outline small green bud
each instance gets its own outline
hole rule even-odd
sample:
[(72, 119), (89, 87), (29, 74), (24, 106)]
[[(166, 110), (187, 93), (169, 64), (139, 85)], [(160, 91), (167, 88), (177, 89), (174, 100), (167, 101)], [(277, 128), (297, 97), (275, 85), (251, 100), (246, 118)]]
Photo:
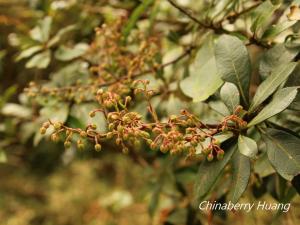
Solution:
[(126, 102), (129, 102), (133, 99), (129, 96), (127, 96), (125, 99)]
[(224, 156), (220, 154), (217, 154), (217, 158), (218, 160), (222, 160)]
[(111, 123), (108, 125), (108, 129), (111, 130), (113, 130), (115, 126), (113, 125), (115, 124)]
[(97, 144), (94, 146), (95, 150), (96, 151), (98, 152), (101, 151), (101, 145), (99, 144)]
[(43, 135), (46, 133), (47, 129), (45, 127), (41, 127), (40, 129), (40, 133)]
[(66, 149), (71, 147), (71, 142), (69, 141), (65, 141), (64, 144), (64, 146)]
[(95, 112), (93, 111), (89, 113), (89, 117), (95, 117)]
[(213, 160), (214, 158), (213, 154), (210, 153), (207, 157), (207, 159), (209, 162)]
[(59, 137), (58, 134), (54, 133), (53, 133), (50, 138), (52, 138), (50, 139), (54, 142), (58, 142), (59, 141)]
[(176, 120), (177, 116), (176, 115), (172, 115), (169, 117), (171, 121), (172, 121)]
[(140, 140), (136, 139), (135, 139), (133, 144), (134, 144), (135, 149), (136, 148), (139, 148), (141, 144)]
[(95, 124), (91, 124), (91, 128), (94, 130), (98, 129), (97, 128), (97, 125)]
[(146, 141), (148, 145), (151, 145), (153, 141), (151, 139), (147, 139)]
[(114, 134), (112, 133), (114, 132), (108, 132), (106, 135), (107, 138), (110, 139), (112, 138)]
[(59, 122), (55, 122), (54, 124), (54, 128), (57, 130), (61, 128), (62, 124)]
[(118, 132), (123, 132), (124, 131), (124, 127), (123, 126), (119, 124), (117, 127)]
[(85, 131), (81, 131), (80, 134), (81, 137), (83, 138), (87, 137), (87, 133)]
[(150, 145), (150, 149), (153, 150), (154, 150), (158, 147), (157, 146), (155, 142), (152, 142)]
[(150, 138), (150, 134), (148, 132), (144, 131), (140, 131), (140, 135), (145, 138)]

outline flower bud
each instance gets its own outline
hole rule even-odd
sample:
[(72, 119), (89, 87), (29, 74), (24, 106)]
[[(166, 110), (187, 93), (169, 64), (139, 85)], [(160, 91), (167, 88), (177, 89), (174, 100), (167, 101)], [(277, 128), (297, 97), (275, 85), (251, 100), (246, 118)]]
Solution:
[(157, 146), (155, 142), (152, 142), (150, 145), (150, 149), (153, 150), (154, 150), (158, 147)]
[(108, 132), (106, 135), (107, 138), (110, 139), (112, 138), (114, 134), (112, 133), (114, 132)]
[(59, 122), (55, 122), (54, 124), (54, 128), (57, 130), (61, 128), (62, 124)]
[(210, 153), (207, 157), (207, 159), (209, 162), (213, 160), (214, 158), (213, 154)]
[(54, 133), (53, 133), (50, 138), (52, 138), (50, 139), (54, 142), (58, 142), (59, 141), (59, 137), (58, 134)]
[(89, 113), (89, 117), (95, 117), (95, 112), (93, 111)]
[(40, 132), (42, 135), (46, 133), (47, 129), (45, 127), (41, 127), (40, 130)]
[(87, 137), (87, 133), (85, 131), (81, 131), (80, 134), (81, 137), (83, 138)]
[(101, 151), (101, 145), (99, 144), (97, 144), (94, 146), (95, 150), (96, 151), (98, 152)]
[(224, 151), (223, 150), (219, 150), (217, 154), (217, 158), (218, 160), (222, 160), (224, 156)]
[(64, 144), (64, 146), (66, 149), (71, 147), (71, 142), (69, 141), (65, 141)]
[(94, 130), (98, 129), (97, 128), (97, 125), (95, 124), (91, 124), (91, 128)]
[(129, 103), (132, 99), (130, 96), (127, 96), (125, 99), (125, 101)]
[(113, 125), (115, 124), (111, 123), (108, 125), (108, 129), (111, 130), (113, 130), (115, 126)]
[(124, 128), (120, 123), (117, 127), (117, 131), (122, 133), (124, 130)]

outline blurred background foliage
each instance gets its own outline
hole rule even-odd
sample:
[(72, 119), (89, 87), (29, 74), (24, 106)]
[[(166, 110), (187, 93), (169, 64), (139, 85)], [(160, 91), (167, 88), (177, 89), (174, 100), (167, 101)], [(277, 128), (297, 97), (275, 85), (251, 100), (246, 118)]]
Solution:
[[(42, 122), (49, 118), (56, 119), (74, 126), (80, 126), (90, 120), (86, 115), (95, 106), (89, 101), (73, 105), (55, 100), (46, 101), (40, 98), (39, 105), (32, 104), (23, 92), (24, 87), (31, 81), (38, 81), (48, 85), (61, 87), (75, 83), (79, 80), (87, 83), (93, 61), (87, 54), (90, 50), (90, 45), (95, 39), (95, 28), (100, 27), (103, 23), (112, 24), (122, 17), (126, 18), (134, 14), (138, 16), (122, 31), (126, 37), (136, 27), (145, 33), (154, 33), (161, 38), (162, 50), (158, 60), (165, 63), (176, 59), (191, 42), (195, 43), (200, 40), (194, 38), (196, 30), (190, 21), (176, 10), (167, 1), (109, 0), (0, 0), (0, 133), (0, 224), (11, 225), (64, 225), (163, 224), (206, 224), (213, 221), (213, 224), (300, 224), (299, 206), (300, 202), (298, 195), (293, 201), (291, 211), (278, 217), (280, 213), (252, 211), (248, 214), (241, 212), (231, 212), (226, 215), (222, 212), (199, 212), (191, 207), (192, 192), (198, 163), (185, 161), (182, 157), (168, 156), (142, 148), (135, 154), (124, 155), (108, 143), (99, 154), (93, 151), (92, 146), (84, 151), (79, 151), (74, 147), (66, 151), (61, 143), (56, 144), (42, 138), (38, 131)], [(222, 104), (213, 97), (209, 104), (200, 102), (194, 103), (185, 100), (194, 95), (194, 90), (189, 87), (194, 80), (189, 79), (188, 59), (158, 72), (164, 82), (168, 84), (168, 94), (162, 98), (157, 98), (153, 101), (162, 116), (178, 113), (184, 106), (208, 121), (221, 118)], [(254, 178), (242, 201), (256, 202), (263, 199), (271, 203), (281, 199), (285, 181), (275, 174), (271, 167), (263, 161), (254, 169), (263, 176), (259, 179)], [(180, 4), (200, 12), (206, 12), (216, 18), (223, 15), (219, 9), (228, 3), (247, 4), (247, 1), (221, 1), (215, 12), (209, 9), (213, 1), (203, 1), (181, 0)], [(282, 123), (291, 123), (295, 132), (299, 132), (299, 115), (290, 112), (288, 120), (283, 114)], [(231, 178), (227, 177), (226, 182), (220, 180), (217, 185), (216, 198), (221, 199), (227, 189)], [(207, 99), (221, 85), (219, 81), (205, 96), (196, 96), (194, 100), (199, 101)], [(135, 110), (145, 115), (145, 105), (141, 103), (135, 106)], [(257, 46), (249, 49), (257, 59), (261, 52)], [(160, 80), (152, 80), (151, 85), (161, 86)], [(104, 118), (95, 118), (100, 128)], [(273, 41), (272, 32), (267, 38)], [(238, 20), (237, 31), (241, 27)], [(179, 83), (184, 77), (186, 82)], [(183, 91), (177, 91), (179, 85)], [(283, 37), (276, 37), (280, 41)]]

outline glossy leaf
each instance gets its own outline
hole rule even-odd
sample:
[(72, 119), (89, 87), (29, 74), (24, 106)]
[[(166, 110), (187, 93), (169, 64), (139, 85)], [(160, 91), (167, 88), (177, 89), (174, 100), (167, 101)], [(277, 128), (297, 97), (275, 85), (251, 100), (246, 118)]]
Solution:
[(292, 180), (294, 176), (300, 174), (300, 155), (299, 151), (300, 147), (300, 139), (293, 135), (284, 131), (273, 129), (268, 129), (264, 136), (265, 142), (266, 140), (268, 158), (275, 169), (281, 176), (288, 180)]
[(106, 120), (102, 112), (100, 112), (96, 113), (95, 117), (91, 118), (88, 113), (97, 108), (97, 105), (92, 103), (83, 103), (81, 104), (77, 104), (72, 107), (70, 111), (70, 115), (79, 120), (81, 124), (94, 124), (97, 126), (97, 130), (102, 132), (106, 132), (107, 128)]
[(273, 25), (265, 31), (263, 35), (262, 34), (262, 39), (266, 39), (271, 40), (275, 38), (278, 35), (289, 28), (294, 25), (297, 21), (291, 21), (285, 20), (287, 21), (284, 21), (275, 25)]
[(272, 100), (269, 104), (265, 106), (261, 112), (254, 118), (252, 119), (248, 125), (248, 127), (250, 127), (262, 122), (267, 119), (279, 113), (288, 107), (293, 101), (297, 94), (297, 88), (291, 87), (287, 88), (280, 89), (275, 95), (274, 95)]
[(255, 162), (254, 167), (254, 172), (258, 174), (259, 176), (263, 178), (275, 173), (275, 171), (270, 162), (268, 159), (267, 153), (263, 153)]
[(248, 137), (241, 135), (239, 135), (238, 142), (238, 144), (239, 152), (245, 156), (246, 156), (250, 158), (254, 158), (256, 155), (258, 151), (258, 148), (256, 142), (252, 139)]
[[(299, 88), (300, 84), (300, 65), (298, 64), (292, 73), (289, 77), (286, 83), (285, 84), (286, 87), (291, 87), (298, 86)], [(298, 93), (296, 97), (292, 103), (289, 107), (290, 108), (296, 110), (300, 110), (300, 93), (298, 90)]]
[(252, 112), (276, 90), (289, 76), (292, 72), (296, 66), (297, 64), (293, 62), (292, 62), (285, 64), (281, 65), (277, 68), (273, 72), (267, 79), (260, 84), (256, 91), (256, 93), (252, 101), (250, 106), (249, 111)]
[(231, 201), (235, 204), (240, 198), (246, 189), (249, 181), (251, 169), (250, 164), (250, 159), (237, 151), (233, 155), (232, 159), (233, 171), (233, 182), (231, 188), (230, 186), (230, 191), (228, 197), (229, 201)]
[(72, 48), (71, 48), (64, 46), (60, 46), (56, 52), (55, 53), (55, 58), (62, 61), (68, 61), (76, 58), (82, 55), (87, 51), (89, 47), (87, 44), (83, 43), (78, 43)]
[(64, 35), (73, 30), (77, 28), (76, 27), (75, 25), (70, 25), (68, 26), (67, 26), (61, 29), (48, 41), (47, 45), (49, 48), (57, 44), (62, 39)]
[(192, 98), (194, 102), (204, 101), (210, 96), (215, 93), (220, 86), (221, 86), (223, 82), (220, 78), (218, 74), (214, 54), (214, 48), (212, 40), (210, 38), (198, 52), (194, 62), (190, 67), (190, 76), (186, 78), (180, 82), (180, 87), (184, 94)]
[(37, 68), (42, 69), (46, 68), (49, 64), (51, 59), (51, 55), (50, 50), (47, 50), (41, 53), (37, 54), (30, 59), (26, 64), (26, 68)]
[(223, 101), (230, 111), (232, 113), (234, 112), (236, 108), (240, 103), (240, 96), (238, 88), (232, 83), (226, 82), (222, 87), (220, 91), (220, 95), (222, 100)]
[(43, 49), (43, 46), (39, 45), (35, 46), (34, 46), (26, 49), (21, 52), (16, 59), (16, 61), (18, 61), (22, 59), (27, 58), (38, 52)]
[(45, 17), (45, 18), (39, 21), (37, 26), (33, 28), (30, 32), (30, 35), (32, 39), (39, 42), (44, 43), (49, 39), (51, 26), (52, 22), (52, 18), (50, 17)]
[(287, 48), (284, 44), (277, 44), (272, 48), (266, 51), (264, 55), (262, 57), (260, 61), (259, 68), (259, 72), (263, 79), (266, 79), (275, 70), (276, 70), (279, 65), (284, 65), (292, 61), (293, 58), (298, 54), (298, 50), (296, 49)]
[(233, 83), (237, 86), (242, 98), (243, 102), (248, 103), (248, 95), (249, 85), (251, 73), (251, 67), (249, 55), (247, 50), (245, 46), (242, 41), (240, 41), (237, 37), (226, 35), (222, 35), (218, 41), (215, 48), (216, 64), (221, 77), (224, 81)]
[(268, 0), (264, 2), (253, 12), (253, 16), (254, 15), (252, 20), (253, 20), (251, 28), (250, 28), (252, 32), (256, 33), (256, 36), (259, 31), (263, 31), (268, 23), (270, 22), (271, 16), (273, 13), (278, 7), (279, 6), (275, 6), (271, 3), (272, 2)]

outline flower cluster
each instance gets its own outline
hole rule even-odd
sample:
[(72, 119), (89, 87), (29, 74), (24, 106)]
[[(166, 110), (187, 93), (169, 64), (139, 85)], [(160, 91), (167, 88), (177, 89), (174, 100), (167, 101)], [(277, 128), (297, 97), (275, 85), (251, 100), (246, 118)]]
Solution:
[[(159, 150), (164, 153), (177, 154), (186, 153), (187, 157), (194, 157), (198, 148), (201, 148), (201, 152), (206, 155), (208, 162), (216, 158), (219, 160), (223, 158), (224, 152), (215, 136), (221, 133), (225, 130), (234, 132), (238, 129), (244, 129), (246, 123), (238, 114), (241, 110), (240, 106), (236, 109), (236, 114), (226, 117), (218, 124), (203, 124), (201, 120), (191, 113), (186, 110), (182, 110), (180, 115), (172, 115), (164, 122), (160, 121), (155, 110), (151, 104), (150, 98), (156, 91), (148, 89), (149, 81), (143, 80), (137, 80), (132, 84), (134, 96), (129, 96), (123, 97), (111, 91), (100, 89), (96, 93), (95, 97), (101, 107), (90, 112), (89, 116), (93, 117), (98, 113), (103, 113), (107, 122), (107, 132), (98, 132), (95, 124), (89, 124), (85, 129), (75, 128), (71, 128), (59, 122), (53, 122), (51, 121), (44, 123), (40, 131), (43, 135), (51, 125), (54, 131), (51, 135), (52, 141), (58, 141), (63, 135), (65, 148), (70, 148), (73, 136), (77, 134), (77, 145), (79, 149), (84, 149), (84, 139), (89, 139), (94, 143), (95, 150), (99, 151), (101, 148), (101, 143), (109, 140), (113, 140), (117, 146), (120, 146), (123, 152), (127, 153), (131, 147), (135, 147), (140, 146), (142, 142), (148, 145), (151, 150)], [(143, 93), (148, 103), (148, 109), (153, 121), (149, 122), (143, 121), (142, 117), (139, 113), (129, 111), (129, 106), (133, 97)], [(209, 139), (208, 147), (202, 144)]]
[(84, 61), (89, 65), (89, 75), (88, 79), (84, 81), (79, 79), (69, 86), (57, 87), (53, 87), (50, 85), (39, 85), (33, 82), (24, 90), (27, 95), (31, 97), (55, 97), (61, 101), (73, 101), (77, 103), (93, 100), (93, 96), (99, 88), (107, 87), (111, 91), (118, 90), (118, 94), (123, 95), (129, 94), (132, 81), (137, 77), (150, 72), (154, 72), (161, 66), (159, 60), (159, 39), (154, 36), (146, 37), (141, 33), (139, 33), (125, 43), (122, 34), (122, 28), (125, 22), (121, 19), (109, 26), (105, 24), (96, 29), (96, 38), (90, 45), (90, 47), (86, 54), (82, 56)]

